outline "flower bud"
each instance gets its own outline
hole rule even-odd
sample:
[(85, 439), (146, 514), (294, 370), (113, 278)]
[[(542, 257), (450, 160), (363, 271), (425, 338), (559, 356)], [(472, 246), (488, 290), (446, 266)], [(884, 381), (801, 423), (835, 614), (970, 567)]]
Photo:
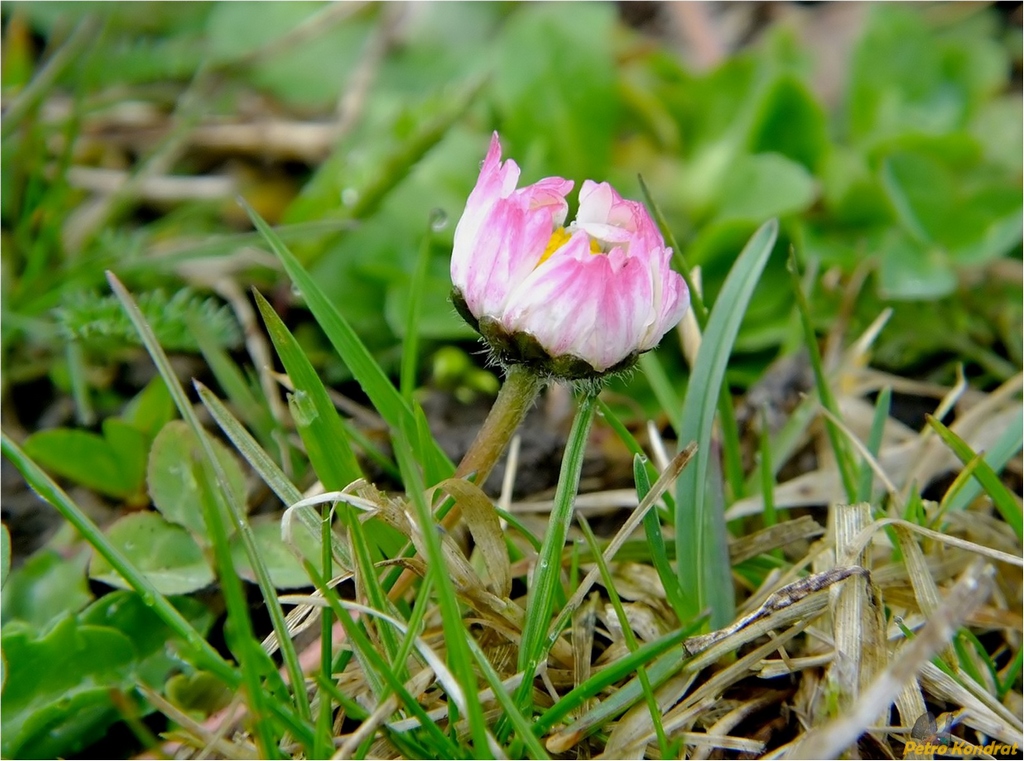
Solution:
[(640, 353), (653, 349), (688, 309), (689, 295), (682, 277), (670, 268), (671, 253), (643, 204), (623, 199), (609, 184), (585, 180), (579, 194), (579, 209), (575, 221), (564, 227), (568, 209), (565, 198), (574, 183), (554, 176), (518, 189), (519, 168), (513, 160), (501, 161), (501, 145), (495, 132), (476, 185), (456, 229), (451, 264), (454, 304), (462, 316), (485, 338), (500, 364), (527, 364), (538, 372), (569, 380), (594, 378), (631, 367)]

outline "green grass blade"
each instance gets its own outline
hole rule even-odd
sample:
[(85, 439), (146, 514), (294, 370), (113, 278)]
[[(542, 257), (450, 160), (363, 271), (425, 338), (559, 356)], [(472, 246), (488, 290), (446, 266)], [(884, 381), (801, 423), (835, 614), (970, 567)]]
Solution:
[(254, 392), (244, 375), (225, 350), (215, 342), (208, 329), (199, 320), (192, 320), (189, 324), (202, 354), (219, 385), (246, 424), (256, 431), (262, 441), (267, 442), (271, 440), (272, 433), (278, 426), (271, 413), (265, 400), (261, 400)]
[[(680, 620), (684, 612), (684, 596), (677, 577), (670, 564), (658, 511), (652, 508), (643, 518), (643, 523), (652, 561), (665, 590), (667, 599)], [(651, 489), (651, 484), (644, 457), (634, 454), (633, 469), (638, 501), (642, 502)]]
[[(294, 338), (271, 306), (260, 294), (255, 293), (257, 304), (277, 352), (287, 371), (295, 389), (289, 405), (313, 467), (328, 491), (339, 491), (361, 477), (362, 473), (349, 443), (346, 430), (319, 377)], [(351, 558), (359, 572), (359, 579), (370, 603), (377, 609), (385, 610), (387, 605), (386, 595), (380, 587), (367, 534), (375, 546), (390, 540), (387, 534), (392, 533), (380, 522), (369, 522), (365, 528), (347, 505), (340, 511), (349, 529), (353, 551)], [(394, 633), (387, 627), (381, 629), (381, 639), (389, 656), (393, 658), (398, 646)], [(300, 517), (319, 539), (321, 530), (320, 521), (311, 510), (300, 511)]]
[[(694, 633), (698, 627), (693, 625), (641, 646), (634, 652), (597, 672), (589, 679), (572, 690), (539, 717), (534, 726), (534, 733), (540, 735), (548, 731), (566, 716), (580, 707), (588, 700), (636, 671), (641, 664), (647, 664), (648, 672), (653, 687), (657, 688), (678, 671), (685, 659), (684, 651), (678, 645)], [(605, 720), (626, 709), (642, 695), (639, 682), (635, 680), (617, 690), (596, 709), (604, 716)]]
[(204, 518), (213, 546), (223, 592), (238, 640), (251, 656), (241, 663), (249, 685), (250, 697), (267, 754), (274, 754), (278, 751), (262, 716), (265, 711), (265, 696), (261, 688), (256, 659), (264, 654), (254, 634), (243, 587), (234, 567), (228, 542), (228, 532), (222, 521), (222, 515), (230, 515), (242, 540), (247, 556), (255, 574), (280, 643), (282, 655), (295, 686), (294, 698), (302, 719), (309, 719), (311, 715), (302, 673), (276, 592), (256, 544), (252, 531), (239, 506), (225, 496), (231, 493), (227, 479), (214, 452), (210, 441), (154, 333), (131, 296), (114, 274), (108, 271), (108, 280), (125, 312), (133, 324), (165, 383), (178, 410), (200, 443), (201, 453), (197, 475), (210, 484), (211, 505), (204, 504)]
[[(473, 740), (475, 753), (479, 757), (489, 757), (491, 739), (477, 695), (479, 690), (467, 641), (472, 635), (465, 628), (455, 587), (447, 572), (436, 521), (425, 496), (422, 476), (408, 440), (411, 432), (401, 430), (396, 442), (396, 455), (404, 477), (406, 492), (422, 535), (426, 551), (426, 559), (437, 595), (449, 660), (453, 672), (462, 687), (466, 705), (466, 717)], [(455, 707), (454, 702), (449, 701), (450, 711)]]
[[(415, 430), (414, 412), (392, 384), (350, 325), (272, 229), (245, 201), (241, 200), (254, 225), (280, 260), (289, 276), (302, 295), (321, 328), (372, 402), (376, 410), (395, 431), (404, 429)], [(448, 464), (447, 478), (455, 469), (437, 443), (431, 440), (428, 452), (415, 451), (418, 462), (440, 461)]]
[(494, 693), (499, 704), (521, 740), (528, 750), (530, 759), (548, 759), (549, 756), (533, 731), (533, 723), (527, 720), (519, 710), (512, 698), (506, 690), (500, 677), (475, 639), (467, 636), (467, 643), (484, 677)]
[[(376, 649), (367, 635), (357, 623), (340, 599), (335, 589), (329, 587), (316, 569), (308, 561), (304, 561), (304, 565), (315, 585), (324, 597), (334, 614), (342, 624), (353, 648), (360, 653), (373, 671), (399, 698), (412, 715), (420, 719), (421, 725), (437, 744), (437, 750), (445, 754), (441, 757), (456, 759), (464, 757), (457, 747), (441, 730), (393, 672), (390, 665)], [(343, 706), (347, 701), (339, 691), (337, 697)]]
[(562, 552), (573, 512), (589, 432), (596, 407), (596, 394), (589, 393), (585, 396), (575, 417), (563, 458), (551, 516), (529, 587), (524, 629), (519, 652), (518, 669), (524, 673), (524, 679), (517, 693), (517, 703), (524, 711), (528, 711), (532, 698), (533, 679), (544, 655), (546, 636), (555, 603), (556, 586), (560, 585)]
[[(350, 543), (357, 576), (357, 588), (365, 594), (370, 606), (385, 613), (391, 610), (387, 595), (380, 582), (373, 552), (373, 548), (367, 538), (367, 530), (370, 524), (365, 527), (353, 509), (343, 512), (344, 522), (348, 530)], [(389, 626), (379, 626), (378, 630), (384, 653), (391, 663), (396, 663), (396, 657), (399, 650), (398, 637)], [(403, 681), (406, 677), (404, 664), (396, 664), (395, 669), (396, 676)]]
[[(240, 453), (284, 504), (290, 505), (302, 499), (302, 494), (271, 457), (207, 386), (196, 380), (193, 384), (202, 402), (218, 425)], [(319, 529), (319, 519), (317, 519), (317, 532)]]
[[(282, 501), (285, 505), (290, 506), (302, 499), (302, 495), (275, 462), (215, 395), (199, 381), (194, 381), (194, 385), (201, 400), (211, 415), (235, 446), (238, 451)], [(313, 537), (318, 538), (321, 527), (321, 518), (310, 505), (296, 511), (299, 518)], [(332, 551), (336, 559), (346, 568), (352, 568), (352, 563), (347, 549), (336, 536), (332, 535)]]
[[(841, 420), (841, 416), (825, 372), (820, 350), (811, 317), (811, 309), (801, 282), (796, 261), (795, 253), (791, 252), (788, 264), (793, 289), (804, 334), (804, 341), (809, 353), (819, 399), (823, 408), (832, 414), (836, 420)], [(848, 500), (855, 501), (857, 490), (854, 465), (841, 430), (834, 420), (826, 416), (825, 422), (826, 430), (837, 464)]]
[[(990, 497), (1003, 518), (1013, 529), (1017, 537), (1021, 540), (1024, 527), (1021, 505), (1018, 499), (1000, 479), (998, 475), (983, 458), (975, 465), (974, 476)], [(929, 415), (926, 419), (943, 441), (966, 466), (977, 456), (966, 442), (935, 418)]]
[[(594, 535), (585, 517), (581, 515), (576, 518), (593, 553), (605, 587), (619, 623), (627, 648), (631, 653), (637, 651), (639, 646), (629, 620), (616, 589), (613, 578)], [(637, 666), (637, 675), (648, 706), (658, 739), (662, 757), (666, 758), (670, 756), (669, 744), (662, 722), (661, 713), (646, 668), (642, 665)]]
[[(868, 441), (867, 447), (873, 458), (877, 459), (881, 446), (884, 430), (884, 425), (889, 415), (891, 404), (891, 387), (885, 386), (878, 395)], [(861, 466), (857, 491), (857, 502), (869, 502), (871, 498), (872, 486), (874, 475), (870, 463), (864, 461)]]
[(296, 427), (306, 447), (311, 464), (327, 490), (341, 490), (354, 481), (363, 477), (339, 415), (317, 373), (297, 342), (273, 308), (260, 293), (254, 291), (255, 300), (272, 341), (293, 385), (294, 390), (288, 402)]
[(707, 507), (706, 485), (710, 466), (712, 430), (729, 357), (745, 311), (777, 238), (778, 222), (773, 220), (761, 227), (750, 240), (733, 266), (710, 315), (685, 399), (679, 439), (681, 447), (693, 441), (698, 442), (695, 462), (681, 474), (677, 487), (676, 547), (677, 571), (682, 589), (695, 591), (686, 596), (687, 618), (695, 618), (707, 606), (712, 606), (711, 626), (718, 629), (733, 619), (734, 595), (726, 546), (726, 529), (723, 514), (714, 514)]
[(1002, 672), (1006, 675), (998, 687), (998, 697), (1000, 701), (1003, 701), (1007, 693), (1012, 689), (1024, 670), (1024, 648), (1017, 651), (1012, 660)]
[[(1012, 457), (1018, 453), (1024, 445), (1024, 414), (1018, 414), (1009, 424), (989, 451), (984, 453), (983, 460), (997, 473), (1003, 469)], [(976, 498), (982, 487), (977, 481), (973, 480), (951, 498), (946, 509), (950, 511), (963, 511)]]

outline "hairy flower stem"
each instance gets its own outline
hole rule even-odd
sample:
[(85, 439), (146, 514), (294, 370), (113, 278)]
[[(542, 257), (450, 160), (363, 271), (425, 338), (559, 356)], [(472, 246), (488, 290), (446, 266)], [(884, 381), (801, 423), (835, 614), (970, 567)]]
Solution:
[(464, 478), (475, 473), (475, 483), (482, 487), (494, 466), (534, 402), (544, 383), (542, 378), (522, 365), (512, 365), (496, 400), (476, 438), (456, 469), (455, 477)]
[[(536, 399), (545, 382), (544, 378), (521, 365), (511, 366), (496, 400), (478, 434), (456, 469), (454, 476), (462, 479), (474, 474), (474, 482), (482, 487), (494, 466)], [(403, 595), (417, 576), (406, 568), (389, 592), (390, 599), (395, 600)], [(447, 530), (453, 529), (462, 513), (457, 504), (451, 504), (450, 510), (442, 516), (441, 525)]]
[[(459, 479), (474, 475), (474, 482), (482, 488), (491, 471), (535, 401), (545, 382), (543, 378), (524, 366), (516, 364), (510, 367), (504, 383), (480, 431), (457, 467), (454, 476)], [(441, 525), (450, 530), (456, 523), (461, 515), (457, 503), (443, 517)]]

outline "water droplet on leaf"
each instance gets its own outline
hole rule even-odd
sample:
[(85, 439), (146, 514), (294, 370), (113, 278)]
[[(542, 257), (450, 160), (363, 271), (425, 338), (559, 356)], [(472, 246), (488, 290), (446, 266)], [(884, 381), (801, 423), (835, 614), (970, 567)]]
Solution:
[(443, 230), (447, 227), (449, 220), (447, 212), (441, 208), (434, 208), (430, 213), (430, 226), (432, 231), (439, 232)]

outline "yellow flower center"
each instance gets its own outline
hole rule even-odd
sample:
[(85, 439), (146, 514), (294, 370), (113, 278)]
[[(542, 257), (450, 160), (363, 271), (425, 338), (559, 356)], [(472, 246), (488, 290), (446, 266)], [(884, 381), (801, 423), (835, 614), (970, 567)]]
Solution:
[[(569, 241), (571, 235), (564, 226), (554, 230), (538, 263), (538, 266), (549, 259), (559, 248)], [(590, 238), (589, 243), (589, 247), (592, 254), (598, 254), (602, 253), (599, 242), (595, 238)]]

